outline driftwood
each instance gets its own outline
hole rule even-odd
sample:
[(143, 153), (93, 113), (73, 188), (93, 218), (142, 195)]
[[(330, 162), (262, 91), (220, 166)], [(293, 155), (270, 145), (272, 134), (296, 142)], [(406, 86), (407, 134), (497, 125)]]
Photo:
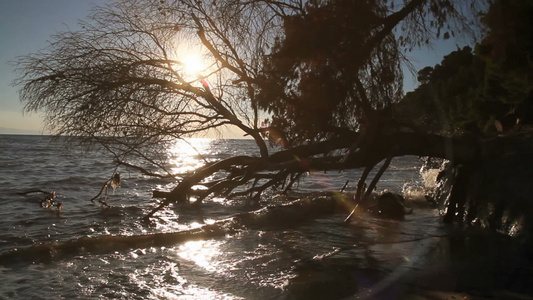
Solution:
[(19, 192), (18, 194), (22, 195), (26, 195), (36, 193), (40, 193), (45, 195), (45, 196), (39, 203), (42, 208), (51, 209), (55, 206), (56, 208), (57, 214), (60, 216), (62, 212), (63, 207), (63, 203), (61, 202), (57, 202), (56, 204), (56, 193), (57, 192), (53, 191), (50, 192), (39, 189), (34, 189), (36, 190), (31, 190), (23, 192)]

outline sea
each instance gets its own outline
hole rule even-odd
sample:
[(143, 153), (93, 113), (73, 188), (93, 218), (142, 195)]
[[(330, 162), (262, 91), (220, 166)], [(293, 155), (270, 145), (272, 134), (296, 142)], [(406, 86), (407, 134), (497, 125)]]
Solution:
[[(121, 176), (120, 186), (107, 191), (106, 206), (92, 200), (115, 171), (114, 159), (103, 151), (82, 149), (49, 136), (0, 135), (0, 299), (485, 299), (531, 299), (533, 273), (528, 259), (514, 250), (490, 250), (509, 243), (505, 237), (487, 239), (488, 234), (480, 233), (464, 238), (459, 228), (442, 223), (440, 210), (424, 197), (432, 187), (437, 170), (420, 172), (424, 161), (416, 156), (395, 158), (377, 185), (376, 193), (388, 191), (404, 195), (410, 213), (400, 220), (387, 219), (366, 211), (357, 211), (349, 223), (343, 222), (350, 211), (340, 208), (354, 190), (362, 170), (320, 172), (311, 171), (300, 179), (291, 198), (267, 191), (257, 204), (245, 199), (207, 198), (199, 206), (186, 203), (171, 205), (155, 214), (149, 223), (142, 218), (160, 202), (152, 197), (153, 190), (171, 190), (177, 180), (150, 177), (132, 169), (119, 169)], [(163, 145), (168, 153), (168, 164), (176, 173), (190, 171), (204, 163), (239, 155), (259, 155), (253, 140), (197, 138)], [(45, 194), (38, 191), (56, 192), (56, 201), (62, 203), (62, 210), (40, 206)]]

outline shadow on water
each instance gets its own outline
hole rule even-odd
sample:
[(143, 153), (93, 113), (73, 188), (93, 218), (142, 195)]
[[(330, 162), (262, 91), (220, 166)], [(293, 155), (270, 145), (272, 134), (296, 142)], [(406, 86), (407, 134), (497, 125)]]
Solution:
[(299, 264), (294, 268), (295, 276), (288, 282), (286, 299), (533, 299), (533, 274), (532, 253), (505, 236), (482, 233), (460, 233), (454, 232), (446, 236), (434, 237), (412, 242), (401, 242), (389, 245), (389, 252), (398, 245), (405, 244), (410, 248), (423, 248), (427, 251), (414, 256), (407, 251), (402, 253), (406, 256), (404, 261), (388, 264), (380, 258), (382, 253), (374, 247), (380, 244), (363, 246), (362, 253), (350, 255), (334, 255), (320, 259), (314, 259)]

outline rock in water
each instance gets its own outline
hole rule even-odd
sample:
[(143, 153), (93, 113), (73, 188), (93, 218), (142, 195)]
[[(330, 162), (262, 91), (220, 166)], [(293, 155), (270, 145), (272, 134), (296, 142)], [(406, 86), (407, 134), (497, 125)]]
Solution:
[(389, 192), (380, 195), (377, 201), (378, 203), (378, 209), (380, 216), (388, 218), (399, 219), (403, 218), (406, 213), (406, 210), (404, 205), (405, 199), (400, 195)]

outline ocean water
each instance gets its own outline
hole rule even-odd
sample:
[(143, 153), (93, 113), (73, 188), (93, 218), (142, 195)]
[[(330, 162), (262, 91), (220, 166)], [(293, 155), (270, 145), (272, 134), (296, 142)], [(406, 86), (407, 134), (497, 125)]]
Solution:
[[(359, 299), (393, 299), (447, 292), (483, 291), (490, 289), (486, 280), (460, 285), (460, 273), (475, 267), (448, 263), (454, 254), (453, 230), (439, 222), (439, 210), (425, 204), (422, 195), (426, 184), (420, 174), (421, 160), (415, 157), (405, 157), (394, 160), (378, 185), (378, 189), (404, 193), (413, 211), (402, 220), (383, 219), (364, 212), (359, 212), (348, 225), (343, 222), (347, 215), (345, 210), (332, 208), (331, 203), (342, 203), (342, 194), (324, 194), (323, 191), (339, 191), (349, 179), (348, 190), (353, 189), (361, 171), (333, 172), (311, 172), (298, 184), (300, 200), (290, 200), (266, 194), (257, 205), (252, 206), (245, 201), (220, 198), (207, 199), (201, 206), (182, 204), (171, 206), (156, 214), (151, 224), (143, 222), (142, 217), (159, 203), (151, 197), (153, 189), (171, 188), (175, 183), (170, 180), (151, 178), (132, 170), (121, 169), (121, 186), (110, 192), (107, 201), (108, 209), (91, 200), (114, 171), (113, 161), (103, 152), (95, 151), (83, 153), (78, 149), (63, 150), (61, 143), (46, 136), (25, 136), (3, 135), (0, 141), (0, 299)], [(188, 144), (179, 142), (168, 147), (169, 163), (175, 171), (191, 170), (204, 162), (236, 155), (253, 155), (257, 152), (251, 140), (229, 140), (195, 139)], [(55, 191), (59, 202), (63, 203), (62, 213), (40, 207), (43, 193), (24, 193), (33, 190)], [(508, 291), (506, 285), (490, 295), (510, 295), (499, 291)], [(520, 286), (519, 292), (527, 294)]]

